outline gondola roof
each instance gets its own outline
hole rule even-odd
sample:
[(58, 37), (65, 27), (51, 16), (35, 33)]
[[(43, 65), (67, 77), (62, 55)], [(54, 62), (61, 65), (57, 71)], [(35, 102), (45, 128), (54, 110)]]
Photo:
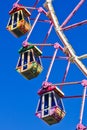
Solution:
[(32, 45), (31, 46), (29, 42), (29, 46), (20, 48), (18, 52), (21, 53), (31, 49), (33, 49), (35, 54), (38, 56), (41, 56), (42, 54), (42, 53), (36, 46)]
[(56, 92), (62, 99), (64, 96), (64, 94), (57, 86), (51, 85), (46, 88), (41, 88), (38, 92), (39, 95), (41, 95), (48, 92), (52, 91)]
[(9, 12), (10, 15), (17, 11), (21, 10), (25, 13), (28, 18), (31, 14), (26, 8), (19, 4), (18, 5), (17, 7), (13, 7)]

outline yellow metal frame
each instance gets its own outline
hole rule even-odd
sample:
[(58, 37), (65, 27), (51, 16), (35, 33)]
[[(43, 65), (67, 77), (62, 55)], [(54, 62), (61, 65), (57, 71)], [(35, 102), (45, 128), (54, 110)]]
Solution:
[[(24, 53), (22, 53), (22, 63), (21, 66), (18, 67), (19, 61), (20, 60), (20, 56), (18, 60), (17, 66), (16, 66), (16, 69), (20, 74), (22, 74), (25, 78), (27, 78), (25, 75), (27, 75), (28, 72), (29, 72), (29, 70), (32, 70), (33, 68), (32, 67), (33, 62), (37, 62), (35, 61), (34, 52), (33, 49), (31, 49), (24, 52)], [(32, 74), (30, 73), (31, 77), (35, 77), (38, 76), (39, 73), (43, 70), (42, 66), (37, 63), (36, 63), (37, 64), (37, 73), (36, 73), (35, 74), (33, 73)], [(25, 52), (28, 52), (28, 57), (27, 57), (27, 60), (28, 60), (27, 64), (23, 64), (24, 61), (24, 54)], [(30, 55), (29, 55), (30, 51), (32, 52), (33, 60), (32, 62), (30, 62)], [(26, 66), (27, 65), (27, 68), (26, 69), (23, 69), (23, 66)], [(28, 79), (29, 79), (29, 78)]]
[[(10, 16), (12, 16), (12, 21), (11, 25), (7, 25), (7, 27), (6, 27), (14, 36), (18, 37), (13, 31), (17, 29), (22, 33), (22, 35), (26, 33), (31, 29), (31, 25), (24, 19), (22, 10), (18, 10), (20, 11), (17, 11), (16, 12)], [(17, 26), (15, 27), (13, 27), (14, 23), (13, 24), (14, 20), (14, 14), (16, 13), (18, 13), (18, 16), (20, 15), (19, 14), (21, 11), (22, 16), (22, 20), (19, 21), (19, 16), (18, 18), (17, 16)], [(9, 22), (8, 21), (8, 23), (9, 23)]]

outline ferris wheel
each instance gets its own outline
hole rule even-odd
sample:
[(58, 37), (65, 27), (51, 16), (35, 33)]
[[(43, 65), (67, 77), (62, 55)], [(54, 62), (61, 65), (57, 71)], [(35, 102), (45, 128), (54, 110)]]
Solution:
[[(84, 109), (85, 102), (86, 96), (87, 98), (86, 92), (87, 84), (87, 80), (85, 79), (80, 81), (76, 81), (66, 82), (66, 79), (71, 63), (74, 63), (81, 71), (86, 78), (87, 74), (87, 69), (85, 65), (83, 64), (81, 60), (87, 58), (87, 54), (86, 54), (79, 56), (76, 55), (75, 51), (64, 33), (65, 30), (68, 30), (82, 25), (87, 24), (87, 20), (84, 20), (74, 24), (66, 26), (66, 25), (75, 14), (82, 5), (85, 4), (85, 0), (80, 0), (76, 6), (71, 12), (61, 25), (60, 24), (53, 6), (53, 4), (52, 0), (46, 0), (44, 4), (39, 7), (38, 6), (41, 0), (36, 0), (33, 6), (25, 6), (21, 4), (19, 4), (20, 0), (16, 0), (18, 1), (13, 4), (13, 7), (9, 12), (10, 17), (6, 29), (10, 32), (16, 37), (18, 38), (26, 34), (27, 36), (25, 40), (23, 41), (22, 46), (19, 50), (19, 55), (18, 61), (16, 67), (17, 72), (21, 74), (26, 79), (30, 80), (34, 78), (38, 78), (37, 76), (43, 71), (44, 71), (45, 66), (43, 67), (42, 63), (42, 59), (46, 57), (46, 60), (51, 59), (51, 62), (48, 69), (45, 80), (42, 83), (42, 85), (38, 92), (38, 94), (40, 97), (37, 107), (36, 112), (36, 116), (46, 122), (47, 124), (52, 125), (60, 122), (66, 116), (65, 107), (64, 109), (63, 99), (66, 98), (80, 98), (82, 97), (81, 111), (80, 112), (79, 122), (76, 127), (76, 130), (85, 130), (87, 129), (86, 125), (85, 127), (82, 122)], [(56, 59), (66, 60), (67, 62), (67, 66), (66, 66), (64, 74), (62, 78), (62, 82), (55, 83), (49, 82), (49, 76), (51, 75), (51, 71), (53, 67), (53, 65)], [(29, 40), (30, 37), (33, 33), (33, 31), (37, 22), (39, 22), (47, 24), (50, 26), (45, 36), (42, 40), (42, 42), (35, 43), (35, 42), (31, 43)], [(83, 95), (68, 96), (64, 96), (64, 92), (62, 90), (63, 86), (68, 85), (73, 85), (76, 84), (80, 84), (82, 85), (84, 89), (83, 91)], [(54, 27), (56, 34), (60, 40), (61, 43), (55, 41), (55, 43), (50, 43), (49, 44), (48, 39)], [(44, 47), (49, 47), (54, 48), (54, 54), (51, 56), (46, 55), (46, 56), (43, 55), (44, 49)], [(61, 56), (57, 55), (60, 50), (62, 52), (64, 56)], [(36, 12), (34, 18), (32, 18), (32, 15), (34, 11)], [(43, 19), (40, 19), (41, 14), (43, 17)]]

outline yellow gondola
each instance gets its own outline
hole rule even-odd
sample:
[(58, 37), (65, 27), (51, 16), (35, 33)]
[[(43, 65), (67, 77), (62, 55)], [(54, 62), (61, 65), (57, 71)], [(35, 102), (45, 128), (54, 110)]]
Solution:
[(40, 57), (42, 53), (36, 46), (27, 46), (29, 47), (24, 47), (19, 50), (20, 55), (16, 68), (17, 71), (21, 74), (27, 79), (29, 80), (36, 77), (42, 72), (43, 68), (42, 66)]
[(30, 17), (31, 13), (25, 8), (19, 5), (19, 6), (14, 8), (9, 12), (10, 16), (8, 24), (6, 28), (8, 29), (6, 30), (8, 30), (14, 35), (17, 37), (19, 37), (23, 35), (28, 32), (31, 28), (31, 26), (28, 18)]

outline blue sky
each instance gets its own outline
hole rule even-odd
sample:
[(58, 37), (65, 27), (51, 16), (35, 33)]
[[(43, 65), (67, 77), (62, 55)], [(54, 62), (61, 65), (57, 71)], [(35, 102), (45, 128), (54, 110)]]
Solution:
[[(9, 18), (9, 14), (8, 12), (10, 11), (15, 0), (2, 0), (0, 6), (1, 4), (0, 11), (0, 45), (0, 74), (1, 72), (0, 81), (0, 130), (35, 130), (35, 129), (39, 130), (43, 129), (44, 130), (57, 130), (55, 129), (62, 130), (74, 130), (79, 122), (79, 118), (81, 103), (81, 98), (79, 99), (63, 99), (66, 112), (66, 115), (64, 119), (59, 123), (52, 126), (49, 126), (41, 120), (36, 117), (35, 114), (37, 104), (39, 97), (37, 94), (37, 92), (40, 88), (43, 81), (45, 80), (48, 67), (49, 67), (50, 61), (51, 60), (44, 59), (42, 60), (43, 66), (44, 67), (43, 71), (38, 77), (31, 80), (27, 80), (22, 77), (19, 73), (17, 73), (15, 69), (19, 55), (18, 52), (21, 46), (23, 41), (25, 40), (27, 35), (24, 36), (20, 38), (16, 38), (6, 30), (6, 26)], [(77, 55), (81, 55), (87, 53), (87, 26), (85, 23), (85, 25), (72, 29), (69, 30), (64, 32), (75, 50)], [(80, 0), (71, 0), (73, 1), (67, 0), (54, 0), (53, 3), (54, 7), (56, 11), (56, 14), (59, 19), (60, 25), (68, 15), (73, 9), (79, 1)], [(61, 82), (67, 62), (58, 60), (55, 62), (49, 78), (49, 82), (56, 83)], [(46, 33), (49, 28), (49, 24), (42, 23), (38, 23), (35, 27), (28, 41), (34, 43), (38, 42), (42, 42), (46, 34)], [(68, 76), (67, 75), (66, 81), (80, 81), (86, 78), (79, 69), (78, 69), (76, 65), (72, 64), (71, 64)], [(69, 25), (73, 23), (82, 21), (87, 19), (87, 1), (85, 1), (85, 2), (78, 11), (75, 16), (71, 19), (67, 25)], [(79, 95), (83, 93), (83, 87), (80, 85), (69, 85), (71, 86), (66, 86), (63, 88), (63, 92), (64, 92), (66, 96), (69, 95)], [(47, 42), (52, 43), (58, 42), (62, 45), (63, 45), (61, 42), (53, 29), (51, 34), (47, 41)], [(54, 49), (54, 48), (49, 47), (45, 47), (43, 50), (43, 55), (53, 55)], [(24, 0), (20, 0), (20, 3), (26, 6), (32, 6), (35, 0), (29, 0), (31, 1)], [(84, 112), (83, 124), (87, 125), (87, 112), (86, 110), (87, 106), (87, 102), (86, 100)], [(42, 6), (44, 2), (44, 0), (40, 0), (42, 1), (38, 4), (38, 6)], [(86, 59), (82, 61), (87, 67), (87, 59)], [(36, 12), (35, 15), (33, 12), (32, 17), (36, 17)], [(41, 15), (41, 18), (47, 18), (43, 15)], [(62, 55), (61, 51), (58, 54)]]

